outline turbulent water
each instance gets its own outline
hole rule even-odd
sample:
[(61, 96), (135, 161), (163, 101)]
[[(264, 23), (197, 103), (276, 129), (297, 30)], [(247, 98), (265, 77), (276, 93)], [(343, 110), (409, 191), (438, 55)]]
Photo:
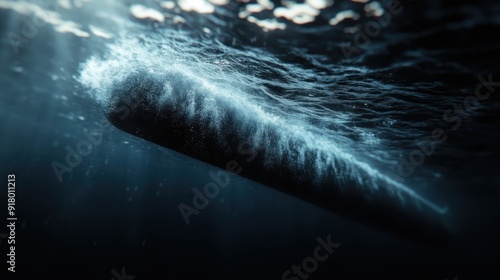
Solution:
[[(108, 45), (105, 51), (94, 56), (82, 64), (79, 80), (95, 100), (106, 106), (110, 101), (112, 92), (137, 74), (164, 84), (158, 106), (168, 106), (182, 114), (187, 114), (196, 122), (205, 122), (216, 131), (227, 118), (235, 118), (240, 133), (256, 142), (264, 142), (268, 165), (278, 165), (285, 160), (299, 170), (308, 167), (316, 179), (331, 173), (341, 181), (347, 179), (355, 180), (367, 191), (367, 196), (381, 185), (400, 195), (404, 193), (441, 213), (445, 210), (417, 194), (442, 183), (443, 170), (417, 165), (409, 179), (400, 157), (410, 160), (409, 155), (434, 129), (443, 127), (443, 115), (454, 103), (473, 93), (474, 86), (463, 88), (462, 80), (473, 80), (478, 73), (451, 59), (439, 60), (435, 57), (445, 56), (446, 50), (426, 50), (420, 42), (462, 26), (452, 21), (413, 34), (397, 30), (380, 34), (393, 17), (404, 10), (409, 3), (400, 2), (395, 11), (383, 8), (389, 3), (336, 3), (317, 16), (309, 26), (288, 22), (285, 30), (262, 30), (241, 18), (248, 6), (234, 4), (217, 7), (207, 2), (207, 14), (200, 16), (185, 12), (162, 3), (148, 6), (132, 5), (130, 9), (133, 16), (146, 19), (134, 23), (134, 27)], [(320, 23), (333, 13), (342, 14), (346, 11), (356, 11), (356, 20), (325, 26)], [(285, 3), (284, 7), (276, 6), (274, 12), (300, 10), (306, 15), (316, 2), (312, 1), (304, 4)], [(268, 18), (270, 13), (260, 12), (261, 21), (272, 20), (277, 29), (283, 29), (275, 17)], [(360, 7), (377, 7), (378, 16), (359, 13)], [(474, 24), (495, 25), (499, 17), (492, 16)], [(374, 22), (378, 22), (379, 30), (375, 33), (363, 28)], [(363, 41), (356, 32), (348, 34), (357, 26), (369, 41)], [(266, 0), (253, 5), (266, 10)], [(487, 52), (499, 45), (481, 45)], [(450, 145), (450, 154), (463, 151)], [(454, 13), (474, 14), (463, 8)], [(455, 81), (461, 86), (462, 95), (457, 92)], [(408, 42), (419, 45), (402, 49)], [(417, 78), (404, 74), (411, 71)], [(186, 9), (181, 1), (178, 7)], [(320, 1), (326, 7), (331, 3)], [(472, 31), (478, 27), (466, 26)], [(438, 17), (452, 17), (456, 14)]]
[[(484, 100), (470, 100), (483, 80), (500, 81), (499, 61), (500, 5), (495, 1), (431, 1), (420, 3), (409, 1), (337, 1), (320, 0), (297, 3), (292, 1), (115, 1), (62, 1), (42, 3), (0, 0), (0, 7), (7, 16), (2, 18), (4, 34), (24, 32), (21, 17), (46, 19), (46, 26), (38, 27), (32, 40), (15, 42), (16, 37), (3, 36), (2, 57), (12, 65), (8, 70), (13, 76), (27, 68), (21, 60), (8, 58), (13, 51), (28, 53), (39, 37), (62, 38), (40, 48), (70, 61), (65, 69), (51, 66), (54, 72), (47, 79), (64, 81), (74, 90), (74, 95), (49, 94), (61, 107), (58, 114), (75, 125), (86, 114), (102, 116), (109, 105), (116, 97), (117, 89), (126, 87), (135, 76), (162, 85), (156, 106), (190, 116), (192, 122), (205, 122), (208, 129), (216, 131), (230, 118), (235, 124), (238, 137), (264, 144), (266, 165), (288, 164), (299, 172), (305, 168), (319, 182), (323, 176), (334, 176), (342, 189), (344, 182), (356, 182), (368, 198), (384, 189), (405, 208), (416, 203), (427, 206), (450, 222), (454, 232), (474, 222), (457, 222), (460, 216), (484, 202), (466, 200), (469, 193), (482, 192), (498, 196), (499, 176), (495, 174), (500, 150), (495, 142), (500, 138), (498, 111), (500, 107), (497, 93), (492, 93)], [(436, 129), (442, 129), (446, 139), (440, 143), (428, 143)], [(2, 94), (5, 112), (10, 112), (5, 104), (16, 99), (10, 94)], [(137, 153), (144, 153), (151, 147), (136, 145)], [(157, 157), (156, 169), (164, 168), (165, 161)], [(81, 114), (76, 114), (72, 106), (80, 108)], [(219, 140), (224, 145), (224, 135), (221, 131)], [(484, 207), (492, 203), (485, 198)]]

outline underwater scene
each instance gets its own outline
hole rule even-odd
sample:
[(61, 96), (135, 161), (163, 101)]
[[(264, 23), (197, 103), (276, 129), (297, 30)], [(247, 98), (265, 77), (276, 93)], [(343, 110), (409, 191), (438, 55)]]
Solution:
[(0, 196), (4, 225), (0, 231), (0, 247), (4, 279), (112, 279), (116, 280), (167, 279), (461, 279), (497, 279), (500, 247), (500, 43), (500, 1), (488, 0), (421, 1), (403, 0), (122, 0), (0, 0), (0, 168), (4, 183)]

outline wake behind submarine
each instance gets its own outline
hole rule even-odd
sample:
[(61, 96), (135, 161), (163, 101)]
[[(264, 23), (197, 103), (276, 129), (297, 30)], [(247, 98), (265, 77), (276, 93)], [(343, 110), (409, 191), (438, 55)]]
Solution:
[(366, 162), (347, 152), (333, 141), (306, 129), (299, 122), (273, 117), (260, 106), (241, 96), (223, 88), (213, 88), (195, 77), (180, 73), (158, 76), (147, 73), (136, 73), (128, 77), (113, 89), (106, 111), (106, 117), (115, 126), (124, 131), (167, 148), (297, 197), (336, 213), (382, 230), (424, 242), (443, 243), (449, 238), (450, 232), (446, 225), (447, 210), (439, 207), (401, 183), (383, 174)]

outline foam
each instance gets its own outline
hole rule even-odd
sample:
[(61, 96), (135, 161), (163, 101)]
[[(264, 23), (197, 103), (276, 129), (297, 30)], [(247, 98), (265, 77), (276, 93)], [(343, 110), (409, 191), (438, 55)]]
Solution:
[[(353, 151), (355, 144), (347, 138), (324, 132), (321, 128), (312, 126), (302, 118), (292, 114), (287, 114), (265, 99), (265, 95), (250, 94), (245, 88), (255, 88), (255, 78), (236, 72), (227, 72), (214, 63), (204, 62), (186, 46), (180, 46), (173, 42), (171, 46), (158, 47), (154, 40), (149, 43), (141, 43), (136, 39), (124, 39), (110, 46), (110, 51), (103, 57), (92, 57), (82, 65), (79, 82), (86, 87), (93, 98), (105, 106), (109, 104), (117, 87), (128, 82), (129, 77), (135, 75), (146, 75), (164, 84), (161, 96), (157, 98), (158, 106), (171, 109), (189, 116), (193, 122), (205, 121), (208, 127), (222, 134), (221, 128), (225, 119), (229, 118), (238, 124), (239, 137), (250, 137), (255, 143), (264, 143), (265, 164), (270, 166), (285, 163), (298, 170), (310, 169), (315, 179), (319, 182), (325, 177), (335, 177), (340, 188), (346, 188), (345, 182), (356, 182), (358, 187), (364, 189), (367, 196), (381, 189), (405, 203), (407, 199), (419, 205), (423, 205), (443, 215), (448, 209), (439, 207), (400, 182), (383, 173)], [(322, 184), (317, 187), (328, 187)]]

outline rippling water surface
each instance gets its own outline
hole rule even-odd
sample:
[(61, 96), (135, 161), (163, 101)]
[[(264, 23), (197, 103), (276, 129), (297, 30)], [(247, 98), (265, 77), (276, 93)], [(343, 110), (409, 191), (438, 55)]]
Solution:
[[(198, 112), (215, 128), (224, 118), (227, 110), (237, 110), (241, 127), (260, 140), (268, 129), (279, 134), (276, 149), (269, 149), (269, 165), (287, 157), (300, 166), (307, 153), (315, 153), (314, 171), (318, 174), (331, 171), (339, 177), (351, 176), (367, 187), (376, 187), (376, 183), (362, 180), (387, 180), (405, 190), (408, 185), (421, 192), (436, 184), (443, 184), (442, 177), (447, 171), (427, 165), (416, 167), (415, 175), (402, 184), (389, 177), (386, 173), (397, 172), (402, 162), (400, 157), (408, 157), (419, 141), (431, 134), (433, 128), (443, 128), (443, 114), (454, 104), (462, 103), (464, 97), (473, 93), (475, 76), (490, 69), (473, 69), (486, 59), (469, 53), (472, 48), (491, 52), (499, 48), (495, 39), (487, 39), (463, 50), (446, 42), (434, 41), (430, 47), (426, 42), (459, 29), (466, 33), (468, 41), (480, 27), (496, 30), (498, 18), (493, 14), (475, 21), (479, 11), (470, 11), (465, 7), (446, 10), (436, 10), (426, 28), (406, 33), (404, 21), (401, 30), (388, 26), (395, 16), (408, 8), (409, 3), (353, 3), (348, 1), (332, 4), (327, 1), (308, 2), (304, 4), (288, 3), (274, 5), (265, 1), (246, 5), (233, 3), (219, 6), (201, 1), (206, 7), (201, 17), (181, 2), (175, 4), (171, 2), (152, 3), (148, 6), (132, 5), (129, 12), (139, 20), (103, 52), (83, 63), (79, 81), (90, 90), (92, 97), (102, 103), (108, 102), (113, 88), (135, 73), (146, 73), (166, 84), (161, 102), (170, 102), (193, 115)], [(355, 18), (325, 25), (326, 18), (337, 19), (346, 11), (356, 12)], [(449, 52), (454, 52), (462, 58), (468, 56), (482, 61), (463, 62), (449, 57)], [(384, 24), (390, 29), (377, 35), (364, 27), (378, 23), (380, 33)], [(180, 101), (172, 97), (171, 91), (179, 87), (187, 94)], [(358, 32), (350, 33), (357, 26), (370, 42), (362, 45)], [(467, 152), (462, 148), (449, 145), (448, 155)], [(416, 14), (407, 28), (413, 30), (423, 17)], [(295, 14), (292, 23), (276, 16)], [(313, 15), (311, 22), (304, 24), (297, 19)], [(438, 44), (449, 44), (456, 49), (449, 51)], [(252, 9), (265, 11), (246, 16)], [(436, 165), (447, 166), (447, 162), (439, 161)], [(474, 149), (468, 158), (478, 154)], [(261, 20), (254, 23), (251, 17)], [(262, 25), (272, 21), (274, 25)]]

